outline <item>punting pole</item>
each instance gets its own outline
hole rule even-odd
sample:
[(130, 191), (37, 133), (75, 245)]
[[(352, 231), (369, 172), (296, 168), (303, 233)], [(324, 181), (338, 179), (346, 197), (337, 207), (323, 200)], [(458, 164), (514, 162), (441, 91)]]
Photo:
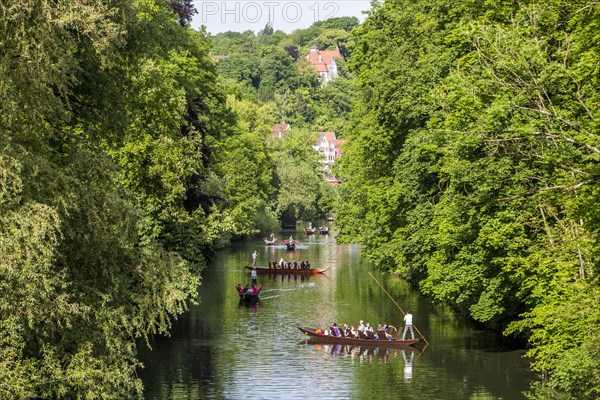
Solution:
[[(371, 273), (372, 272), (368, 272), (369, 274), (381, 288), (388, 296), (394, 303), (403, 314), (403, 315), (407, 315), (404, 311), (393, 298), (388, 292), (380, 283)], [(418, 334), (422, 337), (426, 344), (429, 345), (429, 343), (424, 336), (419, 330), (416, 325), (413, 324), (414, 329), (416, 330)]]

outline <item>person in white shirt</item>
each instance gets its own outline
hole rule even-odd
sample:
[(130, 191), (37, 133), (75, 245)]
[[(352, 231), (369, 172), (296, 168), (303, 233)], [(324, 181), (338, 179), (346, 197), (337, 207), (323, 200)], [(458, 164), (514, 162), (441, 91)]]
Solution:
[(251, 265), (255, 266), (256, 265), (257, 255), (257, 251), (254, 251), (252, 255), (253, 264)]
[(413, 317), (412, 315), (408, 310), (404, 317), (405, 326), (402, 339), (405, 340), (405, 337), (408, 330), (410, 330), (411, 336), (413, 340), (415, 338), (414, 334), (413, 325)]

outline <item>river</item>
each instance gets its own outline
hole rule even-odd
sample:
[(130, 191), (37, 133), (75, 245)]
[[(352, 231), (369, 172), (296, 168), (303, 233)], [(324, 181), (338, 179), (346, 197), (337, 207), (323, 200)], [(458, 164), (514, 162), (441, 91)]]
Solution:
[[(377, 399), (390, 398), (413, 399), (521, 399), (535, 376), (528, 370), (528, 363), (514, 343), (496, 333), (479, 329), (442, 306), (434, 304), (402, 280), (376, 271), (361, 254), (358, 245), (336, 245), (333, 230), (331, 235), (306, 235), (301, 232), (293, 234), (301, 243), (295, 252), (289, 252), (282, 246), (266, 247), (262, 240), (240, 242), (220, 251), (202, 275), (198, 303), (173, 323), (171, 337), (157, 337), (151, 342), (152, 349), (139, 345), (139, 356), (145, 367), (138, 372), (145, 386), (145, 399)], [(399, 305), (413, 314), (415, 325), (429, 343), (416, 349), (392, 350), (308, 344), (306, 338), (296, 327), (296, 323), (316, 327), (329, 327), (333, 322), (355, 324), (361, 319), (375, 325), (379, 322), (402, 326), (402, 313), (371, 276), (369, 272), (385, 287)], [(251, 260), (251, 253), (258, 250), (258, 266), (282, 258), (311, 262), (312, 267), (329, 268), (324, 275), (309, 277), (285, 276), (271, 277), (258, 275), (263, 287), (259, 304), (240, 307), (235, 285), (250, 283), (249, 271), (243, 269)], [(281, 235), (289, 237), (289, 230)]]

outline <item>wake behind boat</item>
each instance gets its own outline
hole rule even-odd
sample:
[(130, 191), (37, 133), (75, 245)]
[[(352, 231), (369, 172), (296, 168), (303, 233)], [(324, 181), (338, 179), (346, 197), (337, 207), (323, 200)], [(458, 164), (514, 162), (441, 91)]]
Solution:
[(420, 343), (423, 339), (419, 338), (417, 339), (375, 339), (359, 338), (343, 336), (336, 336), (329, 334), (321, 333), (320, 329), (306, 327), (296, 324), (297, 328), (306, 335), (311, 337), (313, 342), (341, 344), (367, 346), (405, 348)]

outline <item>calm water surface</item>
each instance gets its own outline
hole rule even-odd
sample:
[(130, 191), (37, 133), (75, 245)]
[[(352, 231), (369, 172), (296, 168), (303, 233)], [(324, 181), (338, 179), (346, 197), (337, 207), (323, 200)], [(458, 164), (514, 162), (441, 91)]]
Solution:
[[(235, 244), (220, 252), (203, 274), (199, 294), (199, 303), (174, 322), (171, 337), (154, 339), (151, 350), (140, 345), (139, 353), (145, 368), (138, 373), (145, 384), (145, 399), (380, 399), (387, 398), (416, 399), (521, 399), (534, 376), (528, 371), (528, 364), (514, 344), (494, 333), (480, 330), (458, 318), (446, 308), (434, 305), (403, 281), (374, 271), (355, 245), (336, 245), (333, 235), (307, 235), (295, 233), (302, 245), (293, 252), (287, 252), (283, 246), (265, 247), (261, 239)], [(311, 344), (295, 327), (296, 323), (314, 327), (328, 327), (334, 322), (356, 324), (362, 319), (376, 325), (379, 321), (400, 327), (403, 315), (368, 273), (373, 274), (404, 310), (411, 310), (417, 327), (430, 343), (425, 349), (392, 350)], [(280, 259), (309, 260), (313, 267), (329, 268), (325, 275), (305, 278), (290, 276), (258, 276), (263, 285), (260, 303), (251, 307), (239, 305), (235, 285), (250, 283), (249, 271), (242, 268), (249, 263), (254, 249), (259, 253), (257, 265)]]

